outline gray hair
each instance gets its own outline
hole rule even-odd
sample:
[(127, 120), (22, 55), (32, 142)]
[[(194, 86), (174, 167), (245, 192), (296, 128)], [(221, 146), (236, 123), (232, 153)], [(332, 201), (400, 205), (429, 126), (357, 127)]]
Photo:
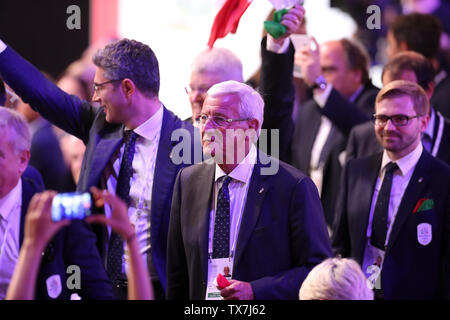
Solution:
[(243, 69), (242, 64), (239, 58), (231, 51), (227, 49), (223, 48), (218, 48), (214, 47), (211, 49), (207, 49), (198, 54), (194, 60), (191, 67), (192, 72), (201, 73), (213, 73), (220, 74), (224, 80), (234, 80), (239, 82), (243, 82)]
[(214, 97), (226, 94), (234, 94), (238, 95), (240, 101), (239, 106), (239, 113), (241, 117), (245, 118), (249, 118), (258, 120), (258, 128), (257, 132), (259, 137), (261, 129), (263, 120), (264, 104), (263, 100), (258, 92), (251, 87), (241, 82), (230, 80), (213, 85), (207, 92), (208, 96)]
[(26, 121), (24, 117), (19, 113), (13, 110), (4, 107), (0, 107), (0, 130), (6, 130), (9, 134), (10, 144), (17, 153), (23, 151), (30, 150), (31, 146), (31, 135), (30, 130)]
[(131, 79), (140, 91), (150, 97), (157, 96), (159, 92), (160, 84), (159, 66), (158, 61), (154, 53), (149, 46), (135, 40), (121, 39), (108, 45), (104, 48), (97, 51), (93, 58), (93, 63), (98, 67), (104, 70), (105, 76), (108, 80)]
[(312, 269), (304, 281), (300, 289), (299, 294), (300, 300), (373, 300), (373, 291), (368, 287), (366, 278), (357, 262), (351, 259), (332, 258), (328, 258)]

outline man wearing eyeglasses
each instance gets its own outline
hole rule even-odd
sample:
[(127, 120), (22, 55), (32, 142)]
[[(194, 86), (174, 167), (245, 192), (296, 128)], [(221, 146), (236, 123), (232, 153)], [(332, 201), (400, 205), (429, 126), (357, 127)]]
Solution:
[(377, 95), (375, 109), (375, 131), (377, 139), (384, 149), (382, 153), (359, 159), (349, 160), (345, 169), (339, 197), (332, 244), (334, 252), (345, 257), (352, 257), (358, 261), (369, 280), (369, 285), (374, 286), (376, 298), (393, 299), (437, 299), (450, 298), (450, 167), (442, 161), (432, 157), (422, 146), (421, 137), (427, 126), (429, 119), (429, 103), (425, 91), (415, 83), (402, 80), (396, 80), (386, 85)]
[[(259, 135), (263, 118), (263, 100), (257, 92), (247, 85), (236, 81), (226, 81), (213, 86), (208, 90), (199, 121), (204, 155), (212, 155), (209, 160), (181, 170), (175, 183), (168, 239), (168, 280), (167, 299), (239, 299), (243, 300), (286, 299), (297, 299), (300, 286), (310, 270), (331, 254), (329, 240), (322, 208), (317, 190), (312, 180), (285, 163), (257, 151), (254, 144)], [(232, 276), (229, 284), (216, 279), (219, 274)], [(272, 172), (269, 167), (277, 167)]]
[(231, 51), (225, 48), (212, 47), (200, 52), (195, 58), (191, 66), (191, 72), (189, 84), (185, 89), (190, 101), (192, 112), (192, 117), (186, 120), (192, 122), (195, 127), (198, 123), (197, 120), (200, 115), (204, 100), (208, 89), (215, 84), (225, 81), (231, 80), (243, 82), (243, 77), (242, 64), (239, 58)]
[[(101, 104), (99, 108), (72, 95), (68, 95), (43, 77), (40, 72), (23, 59), (12, 49), (0, 41), (0, 73), (4, 80), (27, 102), (49, 121), (82, 140), (87, 145), (77, 187), (77, 191), (88, 191), (91, 186), (96, 186), (119, 196), (129, 204), (128, 214), (135, 227), (138, 241), (143, 258), (146, 262), (152, 280), (156, 299), (164, 299), (164, 290), (166, 282), (166, 254), (168, 225), (173, 186), (177, 172), (181, 167), (193, 164), (192, 159), (175, 163), (171, 148), (178, 142), (170, 140), (174, 130), (183, 129), (192, 137), (194, 130), (193, 126), (180, 120), (163, 106), (158, 96), (160, 82), (158, 60), (149, 46), (134, 40), (122, 39), (106, 46), (95, 54), (93, 61), (97, 68), (94, 80), (95, 91), (92, 101)], [(127, 261), (123, 243), (118, 235), (105, 228), (96, 226), (99, 249), (110, 278), (114, 285), (116, 297), (122, 299), (127, 298), (127, 284), (126, 277)], [(111, 215), (111, 207), (105, 206), (105, 216)], [(192, 138), (188, 146), (192, 147), (194, 139)]]

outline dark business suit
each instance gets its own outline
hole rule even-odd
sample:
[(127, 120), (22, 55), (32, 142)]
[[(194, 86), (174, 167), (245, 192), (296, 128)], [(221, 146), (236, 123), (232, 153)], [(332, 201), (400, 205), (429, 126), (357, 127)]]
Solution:
[[(40, 267), (36, 284), (36, 299), (70, 299), (71, 294), (77, 293), (84, 299), (113, 299), (112, 286), (104, 269), (98, 252), (95, 247), (96, 237), (89, 229), (84, 221), (73, 221), (69, 226), (62, 229), (56, 234), (47, 246), (44, 253)], [(23, 244), (26, 215), (30, 201), (34, 194), (44, 190), (44, 185), (41, 177), (37, 171), (29, 166), (22, 176), (22, 200), (20, 224), (19, 239), (19, 247)], [(67, 279), (73, 272), (66, 273), (67, 268), (72, 265), (77, 265), (80, 269), (80, 290), (69, 290), (66, 284)], [(50, 276), (59, 277), (61, 286), (61, 293), (56, 297), (50, 297), (46, 281)]]
[[(354, 127), (351, 132), (347, 143), (346, 152), (347, 160), (369, 156), (383, 151), (383, 149), (376, 138), (373, 121), (367, 123), (361, 124)], [(450, 165), (450, 120), (445, 118), (440, 113), (435, 113), (436, 116), (433, 131), (433, 140), (431, 146), (431, 151), (437, 146), (437, 152), (436, 157)]]
[(438, 111), (445, 117), (450, 118), (450, 77), (446, 76), (445, 78), (436, 85), (432, 96), (430, 102), (436, 109)]
[(43, 119), (37, 119), (39, 127), (34, 133), (32, 137), (30, 155), (30, 164), (38, 170), (42, 176), (44, 183), (46, 189), (62, 192), (66, 191), (64, 184), (66, 181), (67, 174), (70, 174), (69, 169), (65, 164), (58, 140), (50, 123)]
[[(4, 79), (23, 100), (31, 105), (45, 118), (67, 132), (81, 139), (86, 145), (77, 191), (86, 191), (92, 186), (102, 187), (101, 182), (104, 177), (105, 168), (118, 148), (122, 145), (124, 125), (108, 123), (103, 108), (97, 108), (73, 95), (68, 95), (42, 76), (40, 72), (17, 54), (14, 50), (9, 47), (0, 56), (0, 73)], [(185, 163), (177, 164), (172, 163), (172, 147), (179, 141), (171, 141), (172, 132), (177, 129), (185, 129), (190, 137), (194, 136), (194, 128), (176, 117), (173, 113), (164, 108), (162, 126), (156, 159), (151, 206), (151, 236), (152, 260), (164, 288), (166, 281), (166, 254), (168, 225), (173, 186), (178, 170), (194, 161), (201, 162), (201, 150)], [(98, 246), (102, 256), (106, 258), (107, 232), (105, 227), (98, 227), (96, 231), (98, 238)], [(193, 138), (186, 144), (192, 148), (194, 142)]]
[[(262, 164), (256, 163), (251, 177), (239, 232), (233, 269), (233, 279), (250, 282), (255, 299), (298, 299), (298, 294), (301, 284), (312, 267), (319, 263), (330, 255), (329, 239), (317, 190), (311, 180), (294, 168), (279, 161), (279, 171), (274, 175), (261, 175)], [(208, 235), (210, 223), (210, 213), (214, 187), (215, 164), (202, 163), (181, 170), (176, 181), (172, 206), (168, 245), (168, 286), (167, 291), (168, 299), (204, 299), (207, 285)]]
[[(381, 277), (381, 287), (384, 291), (384, 299), (417, 299), (450, 298), (450, 167), (441, 161), (434, 158), (424, 150), (416, 166), (410, 181), (402, 198), (388, 242)], [(368, 157), (350, 160), (346, 167), (338, 203), (332, 243), (334, 253), (347, 257), (351, 257), (361, 264), (363, 261), (369, 215), (374, 190), (381, 164), (382, 153)], [(422, 223), (429, 223), (432, 227), (432, 241), (427, 245), (421, 245), (418, 241), (418, 233), (417, 226)], [(412, 213), (420, 198), (428, 198), (434, 200), (434, 208), (426, 211)]]
[(378, 90), (370, 83), (365, 84), (361, 92), (352, 104), (333, 89), (324, 108), (320, 108), (313, 99), (306, 102), (300, 109), (295, 126), (291, 118), (294, 96), (294, 90), (292, 82), (293, 59), (294, 51), (292, 44), (286, 54), (276, 54), (266, 50), (266, 43), (265, 38), (262, 43), (262, 58), (261, 91), (265, 104), (263, 129), (280, 129), (280, 159), (284, 160), (305, 173), (309, 173), (312, 149), (319, 131), (322, 115), (330, 119), (333, 124), (331, 131), (321, 153), (324, 165), (323, 174), (323, 182), (321, 198), (327, 222), (330, 227), (333, 221), (337, 188), (339, 184), (341, 169), (341, 153), (345, 150), (346, 140), (351, 128), (356, 125), (370, 120), (370, 115), (374, 113), (374, 102)]

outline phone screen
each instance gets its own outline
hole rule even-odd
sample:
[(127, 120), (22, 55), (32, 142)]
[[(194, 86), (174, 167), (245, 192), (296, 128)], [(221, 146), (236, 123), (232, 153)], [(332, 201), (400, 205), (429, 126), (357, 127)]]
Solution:
[(92, 206), (93, 206), (91, 194), (87, 192), (85, 193), (80, 193), (77, 192), (73, 193), (64, 193), (58, 194), (53, 198), (52, 207), (52, 221), (59, 221), (63, 219), (83, 219), (88, 216), (92, 215)]

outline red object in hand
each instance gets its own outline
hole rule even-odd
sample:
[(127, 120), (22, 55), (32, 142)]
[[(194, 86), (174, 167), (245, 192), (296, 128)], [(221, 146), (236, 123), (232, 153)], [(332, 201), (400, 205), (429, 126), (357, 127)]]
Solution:
[(218, 274), (217, 278), (216, 279), (218, 286), (219, 289), (223, 289), (230, 285), (230, 283), (222, 274)]
[(236, 33), (237, 28), (241, 17), (248, 7), (253, 0), (226, 0), (222, 7), (216, 16), (213, 24), (208, 42), (208, 47), (212, 48), (216, 40), (216, 39), (225, 37), (229, 33)]

